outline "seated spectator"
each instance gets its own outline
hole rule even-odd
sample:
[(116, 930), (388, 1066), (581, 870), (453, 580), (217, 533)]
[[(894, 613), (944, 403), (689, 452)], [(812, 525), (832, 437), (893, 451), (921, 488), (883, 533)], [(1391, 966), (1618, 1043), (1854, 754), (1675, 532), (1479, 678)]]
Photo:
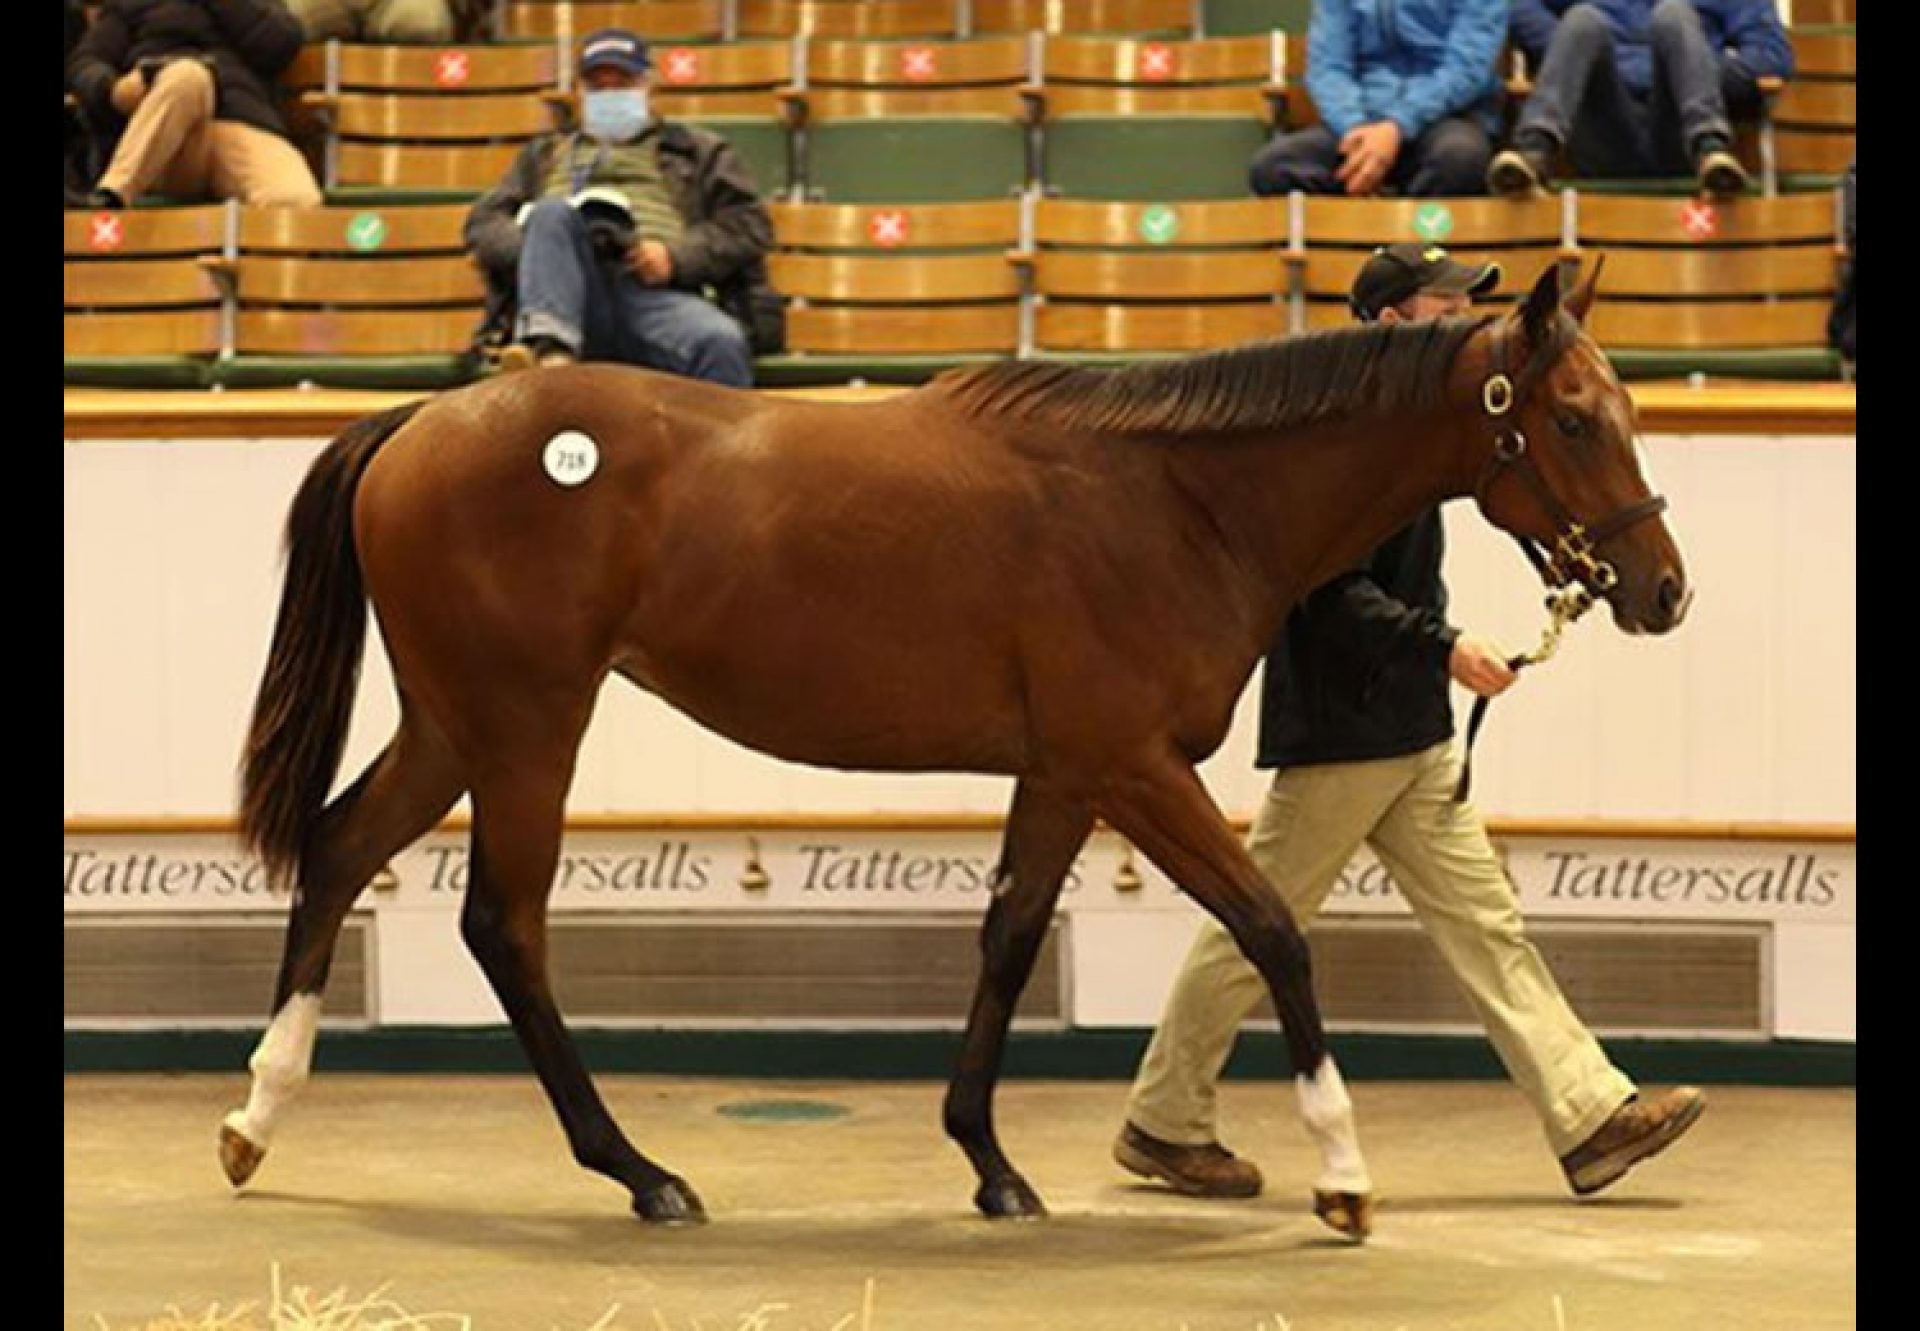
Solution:
[(278, 0), (104, 0), (68, 62), (67, 81), (93, 130), (113, 143), (101, 148), (108, 162), (91, 192), (90, 206), (119, 208), (156, 188), (167, 195), (199, 200), (237, 198), (248, 204), (312, 206), (322, 202), (321, 190), (306, 160), (290, 141), (277, 104), (273, 81), (293, 61), (303, 41), (299, 25)]
[(286, 0), (286, 6), (302, 24), (308, 40), (317, 42), (336, 38), (346, 41), (385, 43), (431, 43), (452, 41), (463, 28), (451, 0)]
[(609, 28), (589, 35), (581, 45), (582, 131), (546, 134), (525, 146), (502, 183), (475, 203), (466, 221), (465, 237), (495, 292), (493, 321), (512, 317), (514, 342), (500, 355), (503, 369), (587, 359), (621, 361), (742, 387), (751, 385), (752, 353), (778, 349), (783, 337), (783, 312), (766, 279), (765, 257), (774, 242), (771, 221), (745, 166), (726, 142), (712, 133), (659, 119), (647, 107), (651, 58), (646, 42), (629, 31)]
[[(64, 187), (66, 208), (87, 207), (91, 184), (98, 172), (92, 136), (75, 98), (69, 96), (64, 111)], [(88, 20), (79, 0), (64, 0), (65, 35), (63, 60), (69, 62), (88, 26)]]
[(1578, 174), (1595, 178), (1694, 174), (1703, 192), (1720, 199), (1737, 196), (1751, 185), (1747, 172), (1731, 151), (1730, 115), (1756, 114), (1761, 106), (1760, 77), (1789, 77), (1793, 51), (1772, 0), (1514, 0), (1512, 35), (1535, 69), (1534, 88), (1516, 124), (1513, 147), (1495, 156), (1488, 180), (1494, 193), (1521, 197), (1550, 184), (1550, 166), (1564, 148)]
[(1373, 195), (1389, 189), (1413, 197), (1481, 194), (1498, 119), (1501, 85), (1494, 68), (1507, 28), (1507, 0), (1405, 0), (1385, 9), (1375, 0), (1316, 0), (1310, 18), (1306, 86), (1323, 123), (1279, 136), (1256, 156), (1249, 174), (1255, 194), (1282, 195), (1295, 190), (1319, 194)]

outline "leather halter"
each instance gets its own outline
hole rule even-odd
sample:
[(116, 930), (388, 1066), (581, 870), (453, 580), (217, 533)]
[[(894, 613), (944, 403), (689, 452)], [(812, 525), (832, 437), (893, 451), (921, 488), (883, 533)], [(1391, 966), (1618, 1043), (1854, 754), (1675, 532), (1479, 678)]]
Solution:
[(1637, 523), (1665, 511), (1668, 502), (1658, 494), (1623, 507), (1589, 527), (1577, 520), (1551, 489), (1528, 450), (1526, 437), (1509, 419), (1551, 364), (1536, 361), (1523, 368), (1517, 385), (1507, 374), (1508, 343), (1507, 324), (1495, 324), (1492, 351), (1493, 372), (1482, 386), (1482, 406), (1496, 427), (1492, 453), (1473, 492), (1484, 511), (1484, 495), (1493, 482), (1510, 470), (1524, 481), (1557, 531), (1550, 553), (1532, 538), (1510, 533), (1549, 587), (1559, 589), (1577, 581), (1602, 596), (1619, 581), (1613, 565), (1595, 557), (1595, 549)]
[[(1621, 508), (1589, 528), (1574, 518), (1550, 487), (1529, 452), (1526, 437), (1509, 418), (1551, 364), (1536, 359), (1522, 369), (1517, 386), (1507, 373), (1508, 339), (1505, 321), (1494, 325), (1491, 376), (1482, 384), (1482, 407), (1495, 425), (1493, 451), (1477, 482), (1473, 496), (1485, 511), (1484, 493), (1494, 481), (1510, 470), (1525, 482), (1557, 531), (1550, 553), (1532, 538), (1509, 533), (1550, 589), (1547, 605), (1552, 621), (1538, 649), (1510, 658), (1506, 663), (1514, 672), (1545, 659), (1556, 649), (1561, 631), (1616, 585), (1619, 576), (1611, 564), (1594, 556), (1597, 547), (1644, 519), (1663, 513), (1668, 502), (1659, 494)], [(1483, 695), (1474, 700), (1464, 746), (1462, 772), (1453, 797), (1464, 802), (1470, 789), (1472, 748), (1492, 698)]]

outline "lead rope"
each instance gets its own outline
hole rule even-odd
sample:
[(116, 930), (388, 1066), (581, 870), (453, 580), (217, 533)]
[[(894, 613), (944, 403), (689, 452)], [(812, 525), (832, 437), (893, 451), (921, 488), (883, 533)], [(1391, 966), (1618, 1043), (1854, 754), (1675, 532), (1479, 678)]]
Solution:
[[(1545, 662), (1557, 652), (1564, 629), (1592, 607), (1593, 598), (1583, 585), (1575, 583), (1549, 592), (1545, 602), (1550, 617), (1539, 642), (1532, 651), (1509, 658), (1505, 664), (1516, 673), (1528, 666)], [(1466, 801), (1470, 790), (1472, 750), (1492, 699), (1491, 695), (1479, 695), (1472, 708), (1464, 748), (1462, 772), (1453, 797), (1456, 803)], [(1538, 558), (1532, 548), (1523, 542), (1522, 546), (1531, 558)]]

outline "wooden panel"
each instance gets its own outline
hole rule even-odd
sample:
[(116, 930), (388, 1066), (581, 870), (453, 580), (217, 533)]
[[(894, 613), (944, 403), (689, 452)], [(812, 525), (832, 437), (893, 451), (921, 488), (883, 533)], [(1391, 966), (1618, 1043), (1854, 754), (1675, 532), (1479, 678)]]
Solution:
[(383, 96), (366, 94), (343, 94), (337, 99), (333, 113), (335, 128), (343, 137), (404, 140), (478, 140), (502, 138), (530, 138), (551, 131), (556, 123), (553, 108), (534, 95), (524, 94), (458, 96), (442, 95)]
[(261, 310), (242, 309), (238, 314), (235, 347), (238, 352), (266, 354), (411, 356), (460, 353), (468, 350), (482, 313), (477, 304), (470, 308), (437, 308), (397, 312)]
[(563, 9), (571, 8), (571, 33), (576, 38), (602, 27), (623, 27), (646, 35), (650, 40), (720, 36), (723, 32), (723, 0), (628, 0), (624, 3), (576, 3), (569, 6), (549, 0), (511, 0), (506, 7), (504, 30), (508, 38), (553, 37), (560, 31)]
[[(908, 920), (864, 918), (646, 919), (556, 916), (549, 926), (551, 967), (557, 1003), (575, 1021), (748, 1020), (759, 1026), (816, 1023), (901, 1023), (958, 1027), (964, 1024), (980, 966), (977, 916)], [(1066, 968), (1060, 919), (1050, 923), (1018, 1010), (1023, 1022), (1065, 1023)]]
[(768, 205), (778, 245), (787, 248), (849, 249), (870, 250), (894, 245), (915, 248), (953, 248), (1016, 244), (1019, 236), (1020, 206), (1016, 199), (962, 203), (910, 205), (850, 205), (772, 202)]
[(1028, 112), (1023, 96), (1014, 88), (974, 87), (941, 89), (866, 89), (832, 88), (809, 89), (802, 97), (808, 121), (821, 123), (854, 119), (990, 117), (1009, 120), (1023, 120)]
[(1558, 243), (1561, 237), (1560, 203), (1556, 197), (1514, 202), (1502, 199), (1394, 199), (1360, 200), (1311, 195), (1304, 200), (1304, 238), (1307, 245), (1342, 244), (1372, 246), (1400, 241), (1428, 240), (1449, 246)]
[(70, 262), (64, 265), (64, 304), (69, 308), (218, 304), (222, 294), (212, 274), (192, 258), (166, 259), (95, 262)]
[(64, 354), (68, 357), (105, 357), (158, 355), (197, 355), (217, 353), (221, 344), (220, 313), (216, 308), (134, 313), (89, 313), (64, 316)]
[(973, 24), (981, 32), (1043, 30), (1050, 33), (1183, 33), (1191, 31), (1194, 14), (1193, 0), (973, 0)]
[(239, 263), (238, 298), (244, 303), (387, 306), (456, 303), (471, 306), (485, 300), (485, 282), (475, 264), (465, 256), (432, 257), (408, 256), (393, 259), (323, 258), (299, 257), (242, 258)]
[(1020, 82), (1028, 76), (1026, 43), (1020, 38), (987, 39), (919, 43), (818, 40), (809, 44), (807, 59), (809, 84), (923, 87)]
[(794, 66), (792, 46), (784, 41), (757, 41), (698, 46), (674, 46), (654, 49), (653, 93), (657, 95), (679, 91), (714, 89), (776, 88), (792, 81)]
[(1044, 350), (1083, 352), (1108, 351), (1199, 351), (1228, 346), (1253, 339), (1282, 336), (1287, 330), (1285, 306), (1275, 303), (1222, 303), (1207, 305), (1134, 304), (1118, 305), (1052, 301), (1039, 305), (1036, 316), (1036, 345)]
[[(1837, 255), (1831, 247), (1817, 245), (1752, 249), (1608, 249), (1601, 282), (1606, 295), (1697, 296), (1792, 294), (1831, 294), (1836, 285)], [(1587, 252), (1581, 257), (1590, 261), (1594, 252)]]
[(1043, 59), (1045, 78), (1050, 83), (1059, 80), (1123, 84), (1262, 83), (1272, 75), (1272, 45), (1266, 36), (1255, 36), (1178, 41), (1062, 36), (1047, 42)]
[(1253, 85), (1175, 87), (1048, 84), (1043, 93), (1045, 115), (1052, 120), (1072, 116), (1141, 116), (1162, 115), (1237, 117), (1268, 121), (1272, 104), (1259, 87)]
[(1279, 250), (1213, 254), (1079, 251), (1047, 251), (1035, 259), (1036, 290), (1045, 295), (1087, 298), (1150, 299), (1205, 299), (1270, 296), (1285, 289), (1285, 275)]
[(1825, 346), (1826, 324), (1831, 302), (1826, 299), (1798, 299), (1708, 302), (1617, 300), (1603, 293), (1589, 317), (1589, 329), (1605, 347), (1720, 349)]
[(1835, 233), (1835, 197), (1830, 191), (1819, 191), (1766, 198), (1756, 196), (1710, 206), (1690, 198), (1621, 196), (1591, 193), (1579, 195), (1576, 233), (1582, 244), (1612, 242), (1687, 245), (1740, 244), (1773, 241), (1831, 241)]
[(344, 142), (338, 146), (338, 179), (342, 185), (383, 185), (403, 188), (487, 190), (500, 183), (522, 147), (513, 143), (477, 145), (437, 146)]
[(1822, 82), (1797, 79), (1788, 83), (1773, 103), (1771, 115), (1777, 126), (1789, 125), (1852, 129), (1856, 124), (1856, 85), (1851, 82)]
[(1857, 72), (1856, 37), (1849, 33), (1795, 31), (1789, 32), (1794, 52), (1795, 78), (1854, 78)]
[(1129, 246), (1157, 243), (1148, 236), (1172, 236), (1163, 242), (1188, 246), (1284, 244), (1287, 232), (1286, 203), (1276, 199), (1184, 202), (1172, 204), (1121, 203), (1042, 198), (1035, 213), (1035, 238), (1039, 244)]
[(1854, 134), (1841, 132), (1801, 131), (1782, 128), (1776, 131), (1777, 163), (1779, 170), (1790, 173), (1839, 174), (1856, 158), (1857, 149)]
[(222, 206), (196, 206), (190, 207), (123, 210), (108, 212), (69, 210), (64, 213), (64, 251), (67, 256), (124, 256), (219, 252), (224, 242), (226, 209)]
[(773, 287), (789, 296), (822, 300), (903, 303), (1019, 298), (1020, 284), (1018, 271), (1000, 255), (938, 256), (866, 256), (774, 254), (767, 260)]
[[(241, 211), (239, 246), (245, 252), (360, 252), (369, 247), (383, 254), (419, 251), (465, 251), (463, 228), (470, 209), (464, 204), (365, 207), (337, 206), (303, 209), (248, 207)], [(371, 218), (379, 220), (379, 242), (369, 245)]]
[[(177, 918), (164, 920), (96, 917), (66, 920), (64, 932), (64, 1017), (81, 1023), (113, 1021), (265, 1025), (270, 1013), (285, 934), (285, 919)], [(370, 973), (370, 921), (356, 914), (344, 921), (325, 993), (329, 1019), (363, 1020), (371, 1016)]]
[(1017, 303), (1003, 303), (939, 307), (797, 306), (787, 311), (788, 350), (821, 354), (888, 354), (1013, 353), (1019, 342), (1020, 315)]
[[(339, 48), (339, 86), (344, 90), (365, 89), (466, 94), (492, 90), (535, 90), (558, 85), (559, 53), (555, 45), (444, 46), (344, 43)], [(294, 86), (325, 86), (325, 44), (308, 44), (296, 62), (301, 75), (288, 81)]]
[[(1490, 261), (1501, 264), (1502, 274), (1496, 290), (1511, 295), (1529, 290), (1540, 274), (1558, 261), (1558, 250), (1551, 247), (1507, 250), (1450, 249), (1451, 257), (1468, 266)], [(1306, 293), (1312, 296), (1346, 297), (1357, 275), (1371, 255), (1371, 250), (1308, 250), (1300, 259)], [(1605, 281), (1611, 287), (1612, 266), (1610, 262)]]
[[(1639, 925), (1617, 928), (1553, 921), (1529, 922), (1528, 934), (1584, 1023), (1600, 1033), (1669, 1033), (1768, 1034), (1763, 935), (1756, 928), (1695, 929)], [(1322, 920), (1310, 930), (1315, 989), (1329, 1027), (1414, 1029), (1448, 1027), (1480, 1028), (1480, 1022), (1432, 942), (1413, 923)], [(1262, 1001), (1260, 1019), (1273, 1021), (1271, 1001)]]
[(785, 113), (783, 101), (773, 89), (760, 89), (683, 93), (664, 92), (656, 88), (651, 98), (652, 105), (667, 118), (700, 123), (721, 119), (740, 118), (778, 122)]
[(949, 0), (739, 0), (739, 33), (750, 36), (806, 34), (833, 37), (868, 38), (954, 35), (957, 30), (955, 5)]

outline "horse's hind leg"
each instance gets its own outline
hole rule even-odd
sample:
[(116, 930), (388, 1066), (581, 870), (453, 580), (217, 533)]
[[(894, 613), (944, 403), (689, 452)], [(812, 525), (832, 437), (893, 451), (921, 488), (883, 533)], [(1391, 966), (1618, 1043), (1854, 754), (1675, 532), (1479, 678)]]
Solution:
[(566, 755), (551, 763), (502, 761), (491, 775), (475, 782), (471, 864), (461, 923), (463, 937), (488, 978), (560, 1120), (576, 1162), (627, 1187), (636, 1213), (653, 1222), (698, 1222), (706, 1219), (700, 1200), (684, 1182), (638, 1152), (621, 1131), (598, 1094), (553, 999), (547, 973), (546, 943), (547, 901), (558, 859), (571, 758)]
[(300, 862), (269, 1028), (249, 1061), (252, 1080), (247, 1106), (226, 1115), (220, 1135), (221, 1165), (234, 1185), (243, 1184), (259, 1166), (281, 1115), (307, 1079), (323, 992), (341, 925), (358, 894), (387, 859), (428, 831), (458, 799), (464, 787), (449, 752), (418, 718), (404, 715), (395, 736), (378, 758), (326, 809)]
[(990, 1218), (1042, 1216), (1046, 1209), (1037, 1194), (1006, 1158), (997, 1140), (992, 1118), (992, 1098), (1002, 1059), (1006, 1033), (1017, 1001), (1028, 979), (1066, 875), (1092, 828), (1093, 812), (1083, 804), (1023, 781), (1017, 785), (981, 937), (982, 965), (959, 1062), (946, 1097), (943, 1117), (947, 1133), (964, 1149), (980, 1180), (974, 1204)]
[(1355, 1134), (1351, 1104), (1329, 1051), (1312, 989), (1308, 945), (1283, 901), (1269, 887), (1190, 767), (1171, 763), (1116, 784), (1101, 801), (1101, 813), (1227, 929), (1270, 987), (1288, 1046), (1304, 1120), (1322, 1155), (1322, 1170), (1315, 1183), (1315, 1212), (1330, 1227), (1359, 1240), (1365, 1237), (1371, 1225), (1372, 1185)]

